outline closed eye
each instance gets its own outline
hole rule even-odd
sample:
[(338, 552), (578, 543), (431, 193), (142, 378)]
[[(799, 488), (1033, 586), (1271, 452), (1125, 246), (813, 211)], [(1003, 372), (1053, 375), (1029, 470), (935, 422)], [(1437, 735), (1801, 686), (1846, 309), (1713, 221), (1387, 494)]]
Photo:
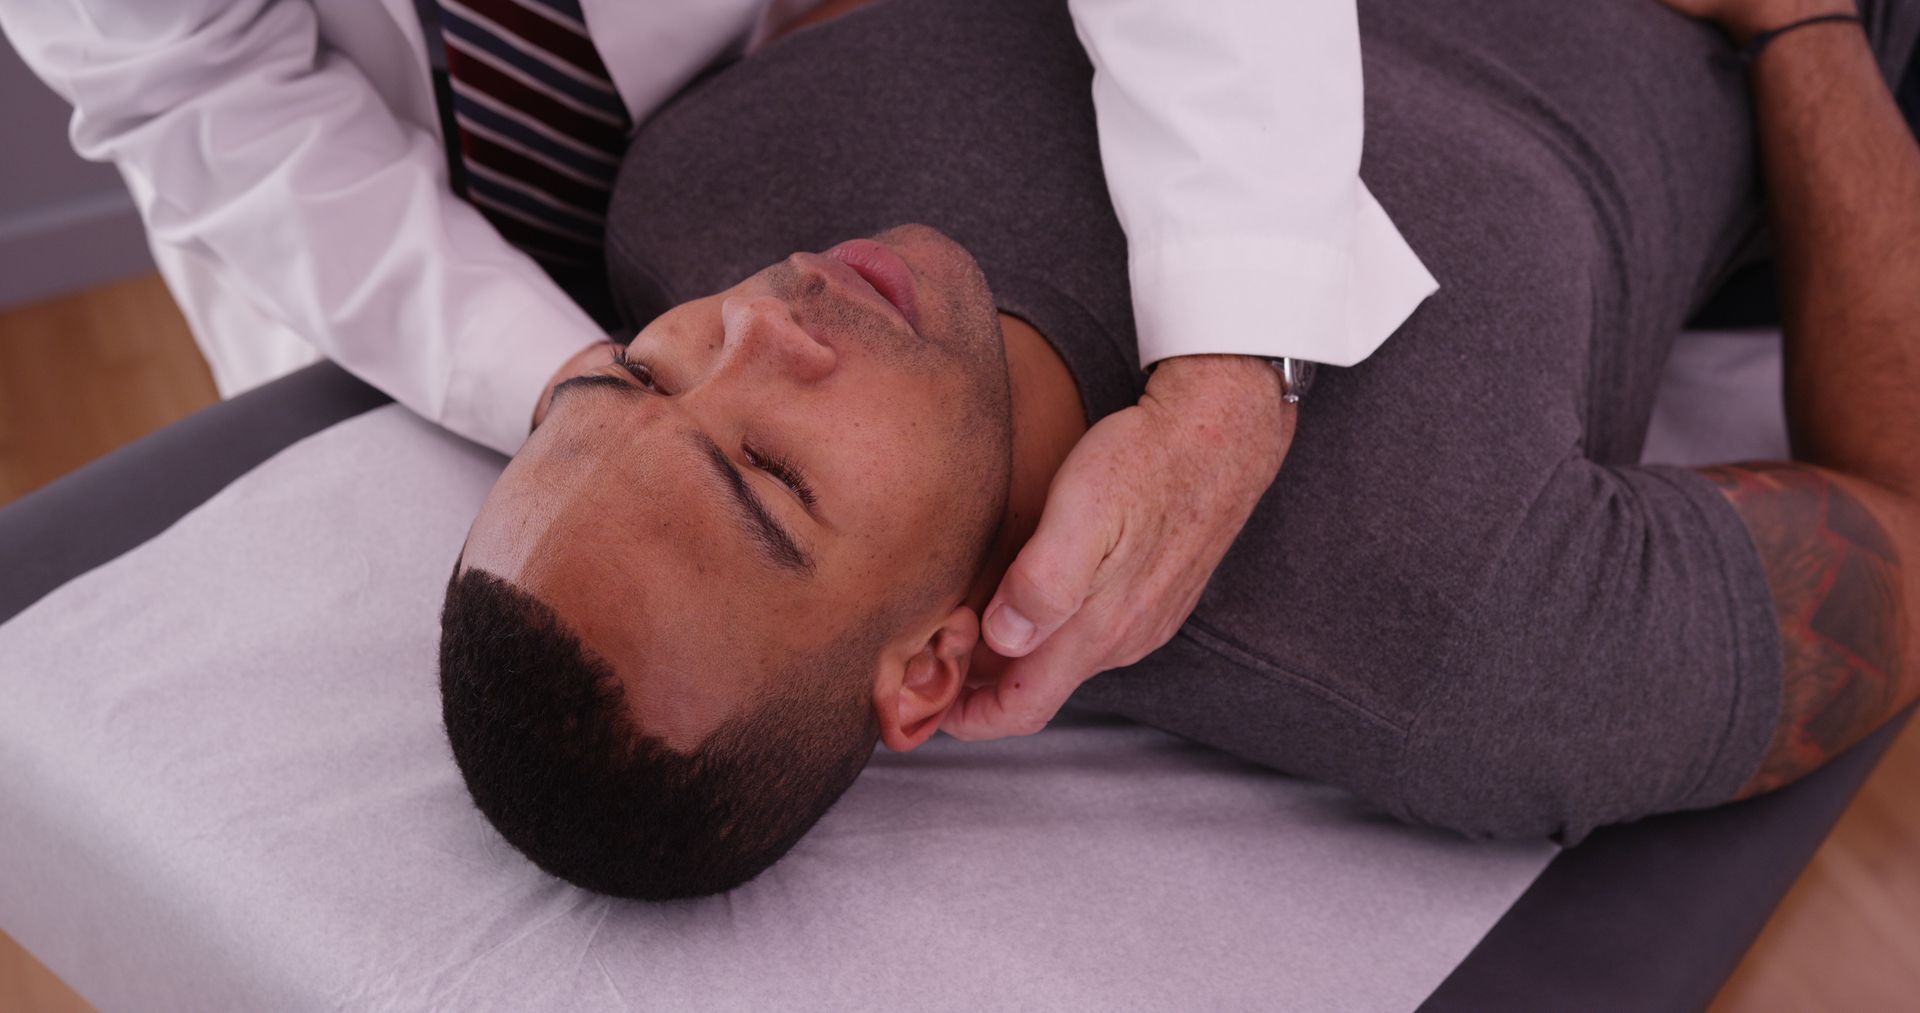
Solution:
[(761, 451), (751, 446), (743, 446), (742, 453), (749, 465), (767, 473), (787, 486), (810, 511), (816, 506), (815, 494), (802, 473), (787, 459), (775, 453)]

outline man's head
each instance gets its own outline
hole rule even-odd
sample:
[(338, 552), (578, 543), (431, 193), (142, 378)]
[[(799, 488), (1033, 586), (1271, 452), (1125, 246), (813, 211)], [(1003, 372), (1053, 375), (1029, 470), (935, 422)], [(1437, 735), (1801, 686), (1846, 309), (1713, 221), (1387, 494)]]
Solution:
[(559, 385), (546, 419), (502, 475), (473, 525), (443, 611), (442, 695), (450, 742), (477, 805), (513, 844), (550, 872), (602, 892), (657, 898), (719, 892), (746, 880), (782, 855), (852, 781), (879, 740), (901, 751), (925, 742), (962, 686), (979, 627), (965, 600), (1004, 512), (1010, 475), (1011, 413), (1004, 349), (991, 297), (972, 258), (933, 229), (909, 227), (775, 264), (729, 290), (673, 308), (633, 338), (624, 361)]

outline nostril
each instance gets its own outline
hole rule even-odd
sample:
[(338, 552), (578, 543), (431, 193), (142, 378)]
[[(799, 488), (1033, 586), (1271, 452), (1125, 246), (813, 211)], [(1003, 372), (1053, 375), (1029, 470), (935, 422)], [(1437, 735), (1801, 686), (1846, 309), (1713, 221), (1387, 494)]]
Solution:
[(830, 284), (825, 260), (815, 254), (802, 251), (790, 255), (782, 266), (786, 269), (769, 277), (769, 284), (776, 296), (795, 303), (818, 299), (825, 294)]
[(788, 301), (768, 296), (741, 297), (735, 296), (722, 301), (721, 312), (728, 345), (744, 360), (767, 362), (800, 379), (815, 380), (830, 374), (837, 365), (837, 352), (831, 343), (807, 328), (794, 314)]

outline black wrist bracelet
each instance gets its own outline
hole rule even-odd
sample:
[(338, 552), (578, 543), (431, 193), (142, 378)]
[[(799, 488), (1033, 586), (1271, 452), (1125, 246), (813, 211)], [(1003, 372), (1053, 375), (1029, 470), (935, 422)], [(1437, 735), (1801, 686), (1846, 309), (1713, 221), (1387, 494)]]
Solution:
[(1863, 23), (1860, 16), (1853, 14), (1828, 14), (1811, 17), (1791, 23), (1779, 28), (1763, 32), (1755, 36), (1749, 44), (1737, 54), (1738, 61), (1743, 64), (1752, 64), (1767, 46), (1777, 38), (1792, 31), (1814, 25), (1825, 23), (1840, 22)]

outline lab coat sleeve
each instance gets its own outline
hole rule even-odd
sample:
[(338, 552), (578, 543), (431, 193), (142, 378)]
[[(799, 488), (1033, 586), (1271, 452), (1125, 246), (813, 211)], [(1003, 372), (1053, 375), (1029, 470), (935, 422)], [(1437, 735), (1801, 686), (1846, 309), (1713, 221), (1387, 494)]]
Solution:
[(1361, 52), (1355, 0), (1186, 0), (1070, 0), (1075, 27), (1094, 67), (1093, 93), (1102, 157), (1112, 201), (1128, 240), (1130, 277), (1142, 365), (1177, 355), (1215, 353), (1291, 356), (1344, 366), (1365, 359), (1437, 286), (1359, 178), (1363, 131)]
[[(605, 335), (559, 288), (448, 188), (443, 150), (431, 133), (402, 122), (355, 66), (322, 43), (313, 6), (300, 0), (0, 0), (0, 25), (31, 67), (75, 108), (70, 139), (82, 156), (119, 165), (154, 241), (189, 249), (215, 264), (227, 282), (267, 317), (283, 323), (346, 368), (420, 414), (480, 443), (511, 454), (525, 440), (536, 399), (564, 359)], [(387, 16), (370, 2), (370, 16)]]

